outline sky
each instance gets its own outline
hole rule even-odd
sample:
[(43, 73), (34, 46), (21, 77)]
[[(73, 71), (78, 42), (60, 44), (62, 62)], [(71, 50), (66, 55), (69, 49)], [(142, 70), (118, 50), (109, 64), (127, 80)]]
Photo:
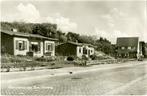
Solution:
[(146, 17), (147, 5), (146, 1), (141, 0), (137, 1), (131, 0), (120, 0), (118, 1), (114, 0), (108, 1), (107, 0), (101, 1), (102, 0), (96, 1), (97, 0), (91, 1), (83, 1), (85, 0), (77, 1), (68, 1), (64, 0), (64, 1), (59, 0), (54, 1), (50, 0), (32, 0), (34, 1), (26, 0), (2, 0), (1, 3), (1, 21), (6, 21), (10, 22), (17, 21), (23, 22), (38, 23), (54, 23), (58, 25), (58, 29), (59, 29), (66, 33), (70, 31), (73, 32), (84, 35), (92, 36), (96, 38), (102, 37), (106, 38), (115, 44), (116, 42), (116, 38), (119, 37), (140, 37), (140, 40), (145, 40), (143, 41), (147, 42), (147, 21)]

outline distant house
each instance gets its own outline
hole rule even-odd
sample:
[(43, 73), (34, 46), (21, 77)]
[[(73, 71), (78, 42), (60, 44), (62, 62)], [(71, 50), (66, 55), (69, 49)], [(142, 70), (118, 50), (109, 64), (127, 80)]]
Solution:
[(117, 45), (116, 43), (117, 49), (117, 57), (126, 58), (126, 57), (133, 58), (137, 56), (137, 52), (139, 51), (138, 47), (139, 49), (139, 38), (137, 37), (119, 37), (121, 38), (117, 38)]
[(1, 52), (3, 53), (7, 53), (13, 55), (28, 55), (29, 52), (32, 52), (33, 56), (37, 56), (40, 57), (45, 55), (48, 56), (55, 56), (55, 43), (56, 39), (50, 38), (45, 37), (40, 35), (35, 34), (31, 34), (27, 33), (17, 32), (17, 30), (11, 31), (1, 30)]
[(140, 55), (141, 53), (144, 57), (146, 53), (145, 48), (145, 42), (144, 41), (140, 41), (139, 44), (139, 49)]
[(94, 54), (94, 47), (92, 45), (88, 44), (80, 43), (72, 42), (69, 42), (61, 44), (56, 47), (56, 53), (57, 51), (58, 55), (67, 56), (75, 56), (81, 58), (84, 54), (86, 57), (90, 57), (89, 56)]
[(145, 57), (147, 57), (147, 43), (145, 43)]

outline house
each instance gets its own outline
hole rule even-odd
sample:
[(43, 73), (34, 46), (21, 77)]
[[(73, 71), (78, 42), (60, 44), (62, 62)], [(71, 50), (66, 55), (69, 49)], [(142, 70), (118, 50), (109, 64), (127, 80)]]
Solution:
[(139, 44), (139, 51), (141, 55), (145, 56), (145, 42), (144, 41), (140, 41)]
[(45, 37), (37, 34), (31, 34), (27, 33), (17, 32), (17, 30), (8, 31), (4, 30), (1, 30), (1, 52), (3, 53), (7, 53), (13, 55), (29, 55), (29, 53), (32, 53), (33, 56), (41, 57), (42, 56), (55, 56), (55, 43), (56, 39), (50, 38)]
[(61, 44), (56, 47), (56, 53), (57, 51), (58, 55), (67, 56), (75, 56), (81, 58), (82, 58), (83, 55), (87, 56), (85, 57), (89, 57), (89, 56), (94, 54), (94, 47), (92, 45), (88, 44), (81, 43), (71, 42), (67, 42), (62, 44)]
[(120, 37), (118, 38), (117, 39), (117, 45), (116, 43), (117, 49), (117, 57), (126, 58), (126, 57), (133, 58), (135, 57), (136, 58), (138, 50), (139, 51), (138, 47), (139, 49), (139, 38), (137, 37)]
[(145, 43), (145, 56), (147, 59), (147, 43)]

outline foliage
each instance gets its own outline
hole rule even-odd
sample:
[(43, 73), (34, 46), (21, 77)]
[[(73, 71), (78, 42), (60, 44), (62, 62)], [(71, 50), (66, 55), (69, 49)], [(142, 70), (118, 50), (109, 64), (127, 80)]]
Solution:
[(97, 40), (96, 41), (97, 50), (99, 51), (102, 51), (107, 54), (110, 54), (111, 53), (112, 47), (111, 42), (106, 39), (105, 39), (101, 37)]
[(64, 33), (60, 30), (58, 30), (56, 34), (57, 34), (56, 37), (59, 41), (60, 42), (66, 42), (67, 41), (67, 37), (66, 37), (65, 33)]
[(78, 41), (81, 43), (85, 43), (94, 45), (95, 41), (95, 39), (91, 36), (81, 35), (80, 37), (79, 35)]
[(87, 55), (82, 55), (82, 59), (84, 60), (88, 60), (89, 59), (85, 56)]
[(68, 61), (73, 61), (74, 59), (75, 58), (70, 56), (68, 57), (67, 58)]
[(32, 31), (33, 34), (39, 34), (43, 36), (55, 38), (56, 36), (55, 37), (57, 29), (57, 25), (55, 24), (45, 23), (41, 23), (43, 24), (34, 24)]
[(68, 32), (66, 36), (68, 41), (78, 42), (77, 41), (79, 37), (79, 34), (72, 32)]
[(94, 54), (95, 55), (90, 55), (90, 57), (92, 60), (96, 60), (96, 55)]

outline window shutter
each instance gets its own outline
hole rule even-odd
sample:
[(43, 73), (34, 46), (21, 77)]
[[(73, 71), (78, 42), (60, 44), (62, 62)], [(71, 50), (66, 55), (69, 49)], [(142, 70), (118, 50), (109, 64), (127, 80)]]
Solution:
[(27, 49), (27, 41), (24, 41), (24, 47), (26, 51)]
[(46, 43), (46, 50), (48, 50), (48, 43)]
[(41, 43), (39, 43), (38, 46), (38, 51), (42, 50), (41, 49)]
[(19, 43), (17, 39), (16, 42), (16, 49), (19, 49)]
[(51, 51), (53, 51), (53, 42), (51, 45)]
[(21, 41), (23, 42), (22, 47), (22, 48), (20, 49), (25, 50), (25, 41)]

